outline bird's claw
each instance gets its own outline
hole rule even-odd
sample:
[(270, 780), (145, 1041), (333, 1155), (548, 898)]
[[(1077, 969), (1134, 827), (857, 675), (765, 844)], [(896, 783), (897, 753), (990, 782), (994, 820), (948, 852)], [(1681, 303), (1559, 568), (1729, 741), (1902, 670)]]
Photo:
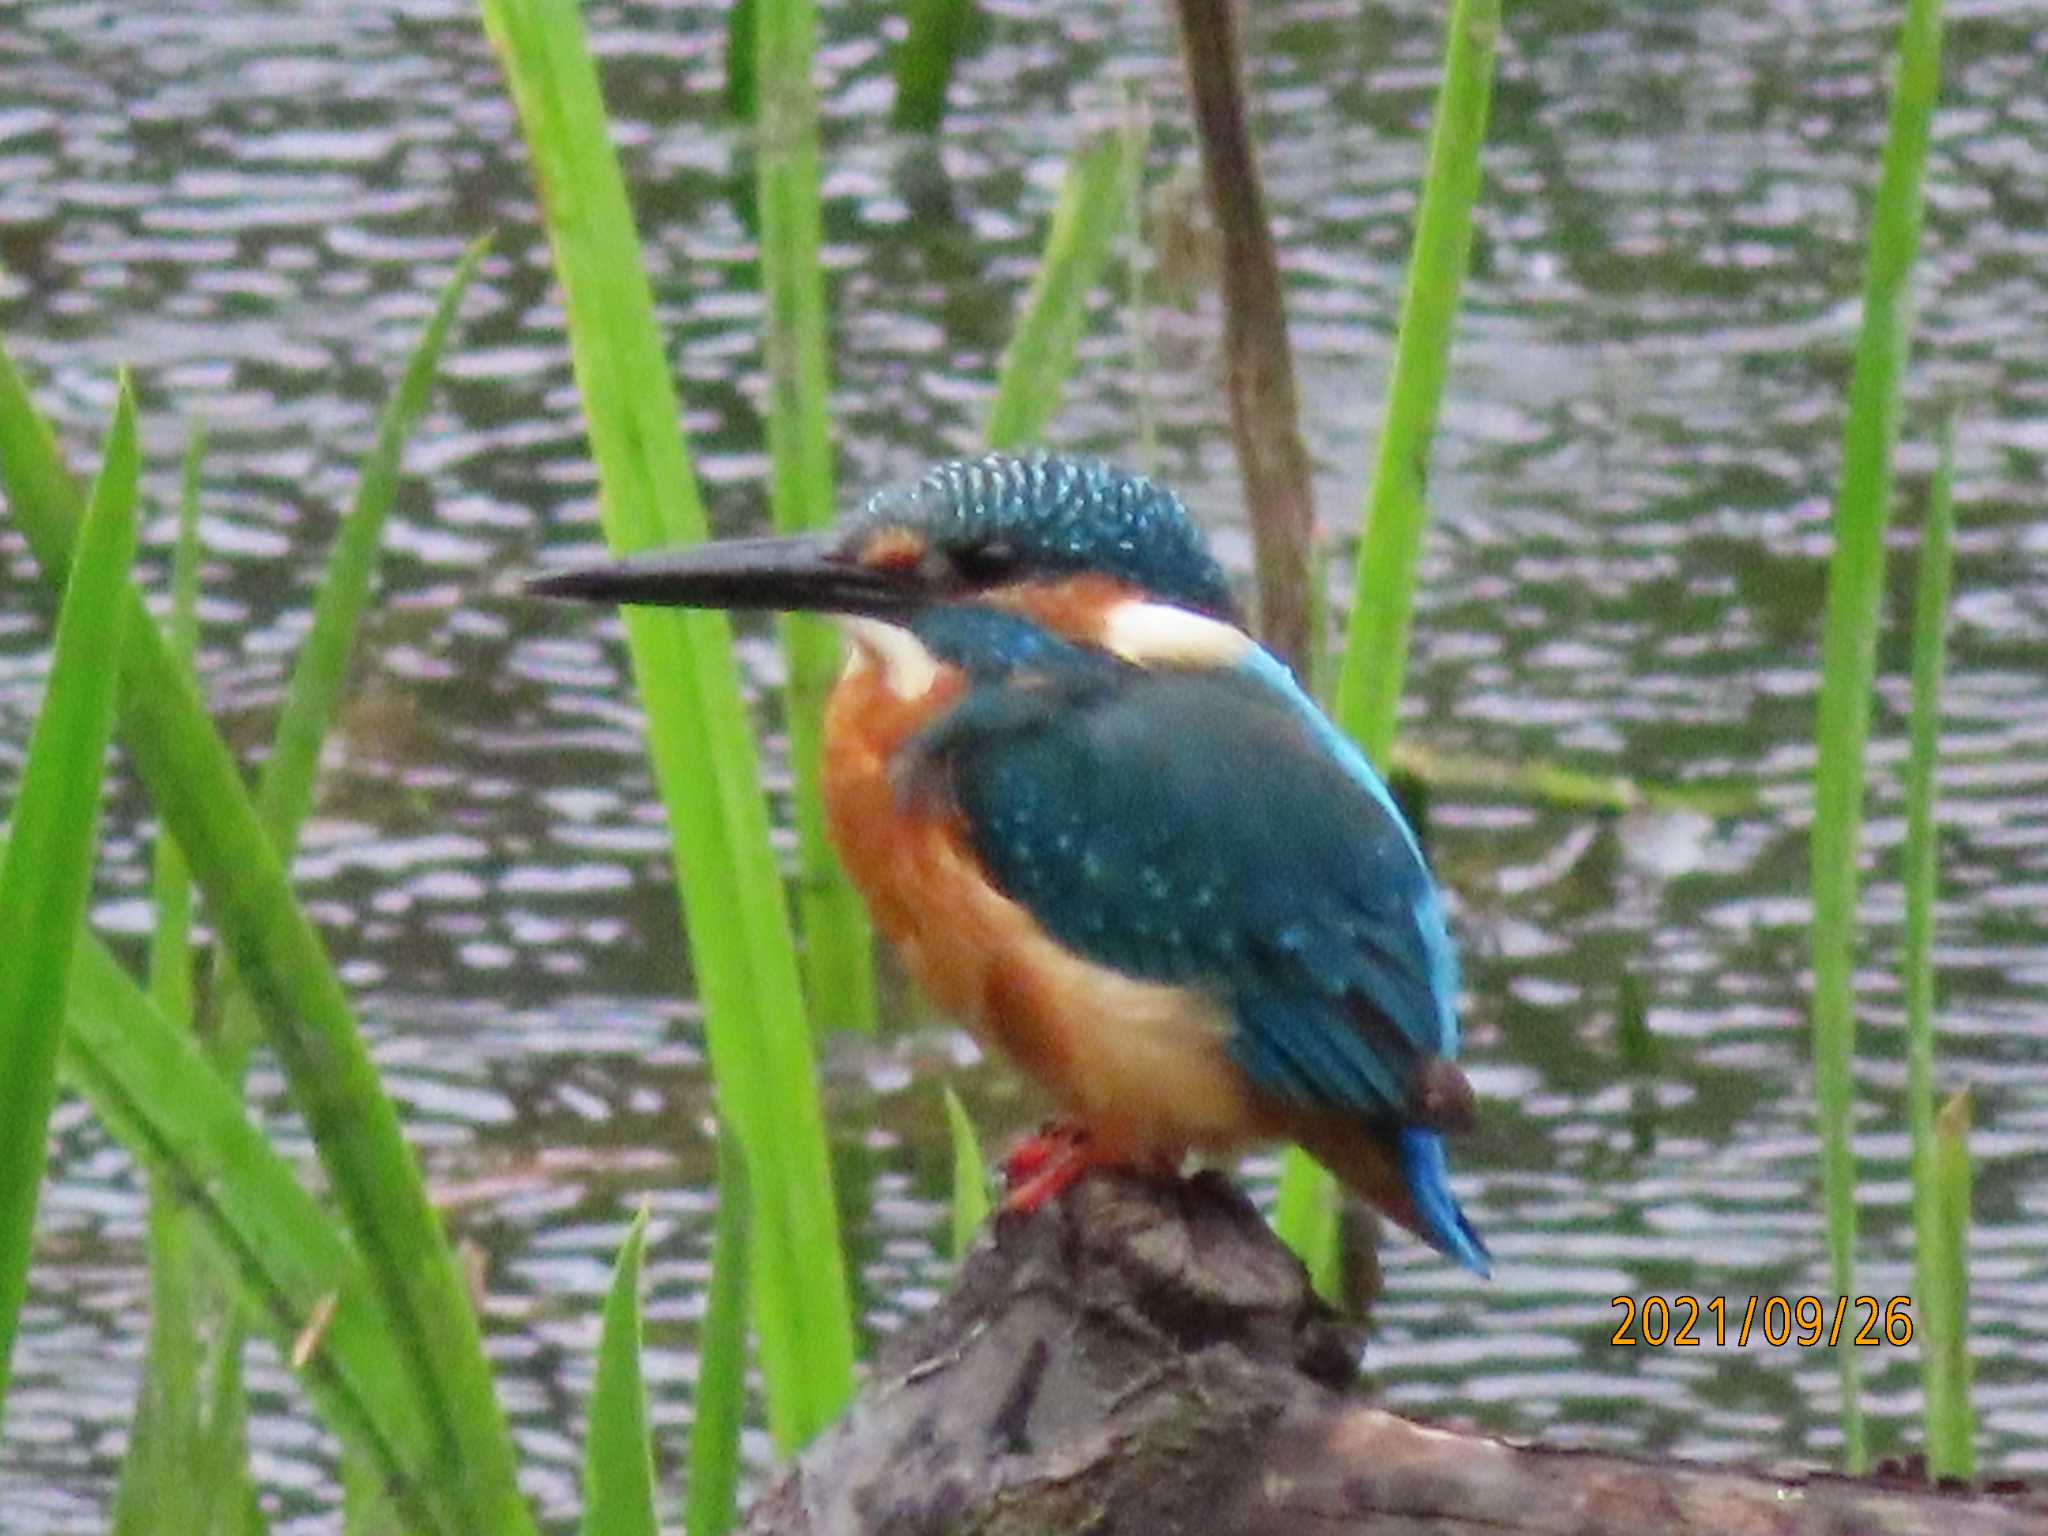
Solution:
[(1007, 1192), (1001, 1208), (1006, 1213), (1030, 1213), (1071, 1186), (1099, 1160), (1090, 1154), (1088, 1130), (1072, 1122), (1055, 1121), (1018, 1143), (1003, 1161), (1002, 1170)]

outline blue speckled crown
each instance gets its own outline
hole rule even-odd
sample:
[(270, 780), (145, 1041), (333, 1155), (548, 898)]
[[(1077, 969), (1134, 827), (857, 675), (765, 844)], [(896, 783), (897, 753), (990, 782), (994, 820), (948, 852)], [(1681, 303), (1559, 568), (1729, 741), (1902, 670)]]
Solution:
[(875, 493), (851, 521), (857, 529), (893, 524), (918, 529), (934, 548), (947, 551), (973, 550), (997, 542), (1009, 545), (1026, 571), (1103, 572), (1177, 605), (1237, 623), (1239, 615), (1222, 570), (1177, 495), (1143, 476), (1118, 470), (1099, 460), (1040, 453), (1022, 457), (998, 453), (936, 465), (914, 482)]

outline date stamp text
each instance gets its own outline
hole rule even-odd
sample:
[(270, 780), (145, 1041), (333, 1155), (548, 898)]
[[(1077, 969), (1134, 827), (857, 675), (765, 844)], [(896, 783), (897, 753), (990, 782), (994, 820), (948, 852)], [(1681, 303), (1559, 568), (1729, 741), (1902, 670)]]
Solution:
[(1840, 1296), (1830, 1299), (1815, 1295), (1734, 1297), (1651, 1294), (1643, 1297), (1615, 1296), (1609, 1305), (1622, 1314), (1610, 1340), (1615, 1346), (1681, 1347), (1706, 1345), (1746, 1347), (1757, 1341), (1775, 1347), (1790, 1343), (1802, 1348), (1840, 1345), (1903, 1347), (1912, 1341), (1914, 1330), (1911, 1297)]

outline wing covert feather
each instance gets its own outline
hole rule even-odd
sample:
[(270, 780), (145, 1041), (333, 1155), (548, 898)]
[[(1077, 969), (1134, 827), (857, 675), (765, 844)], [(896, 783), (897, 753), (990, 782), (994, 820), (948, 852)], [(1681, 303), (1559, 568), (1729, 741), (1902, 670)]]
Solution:
[(1400, 1117), (1428, 1060), (1456, 1049), (1448, 1002), (1437, 994), (1449, 967), (1432, 879), (1383, 791), (1330, 751), (1295, 702), (1255, 675), (1230, 671), (1105, 671), (1092, 657), (1067, 668), (1045, 651), (1024, 668), (983, 671), (966, 700), (917, 742), (921, 773), (940, 767), (971, 844), (998, 888), (1028, 909), (1053, 937), (1091, 960), (1146, 979), (1204, 987), (1229, 1000), (1239, 1027), (1232, 1048), (1249, 1074), (1284, 1096)]

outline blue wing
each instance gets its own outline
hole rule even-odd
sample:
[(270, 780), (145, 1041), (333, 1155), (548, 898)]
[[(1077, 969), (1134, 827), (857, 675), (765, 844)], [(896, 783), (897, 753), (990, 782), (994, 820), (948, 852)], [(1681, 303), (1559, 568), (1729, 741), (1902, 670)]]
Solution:
[(968, 699), (921, 737), (915, 755), (942, 770), (975, 852), (998, 887), (1027, 908), (1054, 937), (1091, 960), (1146, 979), (1200, 986), (1229, 1001), (1238, 1026), (1231, 1049), (1247, 1072), (1270, 1090), (1314, 1105), (1348, 1110), (1394, 1128), (1411, 1119), (1430, 1064), (1456, 1053), (1456, 967), (1433, 882), (1413, 837), (1378, 778), (1263, 650), (1238, 669), (1149, 671), (1074, 646), (1006, 613), (952, 608), (919, 623), (919, 636), (975, 679)]
[(1267, 653), (1254, 648), (1237, 668), (1145, 670), (1067, 642), (1008, 612), (953, 606), (922, 614), (912, 626), (934, 653), (969, 673), (968, 696), (910, 744), (897, 770), (913, 793), (942, 783), (988, 876), (1060, 942), (1097, 963), (1146, 979), (1199, 987), (1227, 1003), (1235, 1024), (1229, 1048), (1241, 1067), (1267, 1091), (1310, 1107), (1348, 1112), (1381, 1141), (1406, 1186), (1421, 1235), (1471, 1269), (1488, 1273), (1488, 1253), (1452, 1196), (1439, 1127), (1470, 1105), (1462, 1077), (1442, 1065), (1457, 1051), (1455, 962), (1432, 878), (1411, 833), (1378, 777)]

